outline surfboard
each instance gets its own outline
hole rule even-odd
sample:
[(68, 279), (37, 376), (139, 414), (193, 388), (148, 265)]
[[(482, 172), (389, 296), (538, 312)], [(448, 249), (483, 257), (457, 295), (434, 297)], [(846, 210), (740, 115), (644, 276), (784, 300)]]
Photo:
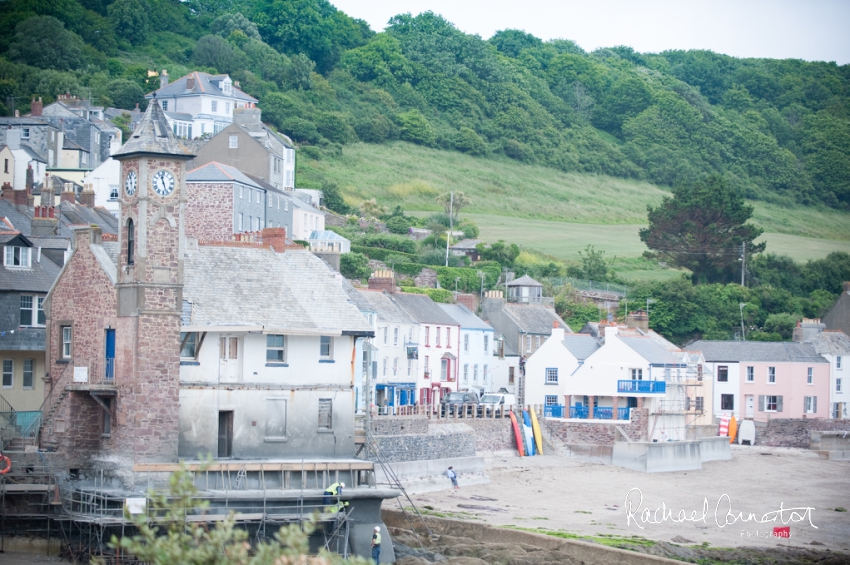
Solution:
[(532, 425), (532, 429), (535, 441), (537, 453), (543, 455), (543, 445), (541, 429), (539, 425), (538, 419), (535, 411), (530, 411)]
[(522, 410), (523, 433), (525, 441), (525, 449), (527, 455), (535, 455), (535, 451), (533, 438), (533, 434), (531, 428), (531, 420), (527, 410)]
[(734, 442), (738, 428), (736, 417), (732, 416), (729, 423), (728, 428), (728, 433), (730, 444)]
[(509, 414), (512, 425), (516, 443), (519, 454), (520, 457), (524, 456), (523, 439), (520, 431), (518, 422), (515, 415), (513, 411), (510, 411)]

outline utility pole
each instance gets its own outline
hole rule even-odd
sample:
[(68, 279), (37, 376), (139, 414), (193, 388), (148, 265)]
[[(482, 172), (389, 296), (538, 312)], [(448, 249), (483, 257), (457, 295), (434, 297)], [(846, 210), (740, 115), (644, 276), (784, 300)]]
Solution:
[(453, 190), (450, 193), (450, 211), (449, 215), (450, 221), (449, 231), (447, 235), (446, 254), (445, 262), (445, 266), (448, 267), (449, 249), (450, 242), (451, 236), (453, 229)]
[(741, 272), (741, 286), (745, 286), (745, 280), (746, 258), (745, 247), (746, 243), (742, 241), (741, 248), (741, 261), (742, 265)]
[(746, 306), (746, 303), (739, 303), (740, 313), (741, 329), (741, 333), (742, 341), (745, 341), (745, 333), (743, 317), (743, 307)]

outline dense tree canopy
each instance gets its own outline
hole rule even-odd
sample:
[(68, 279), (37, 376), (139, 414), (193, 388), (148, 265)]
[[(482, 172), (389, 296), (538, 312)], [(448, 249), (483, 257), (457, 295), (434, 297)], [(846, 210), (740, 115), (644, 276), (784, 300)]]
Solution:
[(753, 206), (746, 205), (742, 194), (719, 177), (713, 176), (691, 185), (673, 188), (673, 197), (665, 197), (659, 206), (648, 206), (649, 227), (639, 230), (640, 237), (650, 250), (649, 255), (691, 271), (696, 282), (728, 282), (735, 279), (742, 253), (752, 254), (764, 251), (765, 243), (757, 244), (753, 241), (760, 236), (763, 230), (747, 222), (753, 214)]

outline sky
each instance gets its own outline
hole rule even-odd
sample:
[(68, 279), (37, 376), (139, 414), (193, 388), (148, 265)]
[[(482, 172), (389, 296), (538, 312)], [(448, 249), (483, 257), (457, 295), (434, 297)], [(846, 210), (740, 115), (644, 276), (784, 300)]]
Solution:
[(443, 16), (464, 32), (488, 38), (501, 29), (521, 29), (544, 40), (559, 38), (574, 40), (585, 50), (622, 45), (629, 46), (640, 52), (658, 52), (670, 49), (706, 49), (737, 57), (792, 58), (814, 61), (834, 61), (842, 65), (850, 62), (850, 0), (475, 0), (329, 0), (332, 4), (350, 16), (367, 21), (374, 31), (381, 31), (392, 16), (408, 12), (415, 15), (430, 10)]

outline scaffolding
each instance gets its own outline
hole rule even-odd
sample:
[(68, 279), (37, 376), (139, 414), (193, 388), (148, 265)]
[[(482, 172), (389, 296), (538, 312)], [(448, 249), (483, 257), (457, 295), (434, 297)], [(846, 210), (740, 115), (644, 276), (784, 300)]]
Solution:
[(41, 465), (14, 465), (10, 472), (0, 476), (0, 552), (5, 551), (6, 536), (10, 534), (21, 535), (45, 535), (49, 543), (56, 531), (51, 531), (50, 517), (55, 513), (59, 504), (56, 474), (43, 460)]
[(698, 420), (705, 414), (705, 403), (702, 391), (704, 386), (705, 379), (712, 379), (712, 372), (700, 361), (699, 356), (688, 352), (682, 352), (683, 363), (664, 367), (664, 378), (667, 392), (664, 398), (658, 400), (651, 416), (654, 416), (648, 438), (652, 440), (659, 418), (678, 416), (683, 419), (683, 439), (697, 439), (696, 429)]

